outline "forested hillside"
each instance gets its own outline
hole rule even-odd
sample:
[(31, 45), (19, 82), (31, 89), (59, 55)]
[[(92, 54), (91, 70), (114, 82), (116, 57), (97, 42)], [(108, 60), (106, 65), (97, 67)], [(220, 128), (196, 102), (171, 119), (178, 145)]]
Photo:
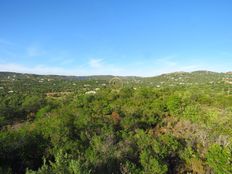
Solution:
[(184, 174), (188, 173), (209, 174), (232, 174), (232, 73), (219, 73), (204, 71), (199, 71), (190, 73), (182, 72), (161, 75), (156, 77), (118, 77), (116, 83), (123, 83), (116, 89), (109, 83), (114, 76), (87, 76), (80, 77), (24, 74), (1, 72), (0, 77), (0, 173), (7, 174), (122, 174)]

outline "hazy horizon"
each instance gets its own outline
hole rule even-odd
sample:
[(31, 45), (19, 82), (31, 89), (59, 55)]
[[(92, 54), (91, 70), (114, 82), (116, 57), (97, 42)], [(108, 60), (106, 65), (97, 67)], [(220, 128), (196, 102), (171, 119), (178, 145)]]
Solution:
[(103, 74), (95, 75), (97, 74), (81, 75), (71, 75), (57, 74), (43, 73), (45, 74), (39, 73), (32, 73), (22, 72), (6, 71), (0, 71), (0, 73), (8, 73), (29, 74), (43, 76), (43, 75), (52, 76), (74, 76), (78, 77), (87, 76), (85, 77), (92, 76), (113, 76), (118, 77), (116, 76), (121, 77), (137, 77), (146, 78), (159, 76), (167, 74), (178, 73), (191, 73), (204, 71), (204, 72), (221, 73), (231, 73), (231, 71), (221, 72), (216, 71), (200, 70), (196, 70), (194, 71), (176, 71), (165, 73), (163, 73), (151, 76), (147, 76), (131, 75), (121, 75), (107, 74)]
[(85, 1), (47, 1), (43, 0), (39, 1), (32, 1), (26, 0), (18, 1), (14, 0), (12, 1), (2, 0), (0, 3), (0, 71), (40, 74), (75, 75), (75, 76), (102, 75), (131, 76), (139, 76), (148, 77), (172, 72), (205, 70), (219, 72), (227, 72), (232, 70), (231, 57), (232, 59), (232, 24), (231, 20), (232, 16), (231, 9), (232, 2), (228, 0), (217, 1), (203, 0), (205, 1), (196, 0), (186, 1), (182, 0), (132, 1), (93, 1), (89, 0)]

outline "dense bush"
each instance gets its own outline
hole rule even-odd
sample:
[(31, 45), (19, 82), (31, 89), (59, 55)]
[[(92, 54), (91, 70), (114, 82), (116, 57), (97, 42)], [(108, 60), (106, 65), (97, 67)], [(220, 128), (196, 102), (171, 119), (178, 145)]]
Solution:
[(204, 173), (208, 172), (221, 173), (232, 173), (231, 167), (232, 113), (230, 97), (216, 89), (211, 89), (207, 86), (199, 86), (199, 88), (170, 87), (166, 88), (141, 87), (137, 89), (126, 87), (117, 92), (106, 87), (95, 94), (87, 94), (76, 91), (70, 95), (51, 97), (37, 91), (39, 95), (25, 94), (3, 95), (0, 104), (0, 173), (57, 174), (83, 174), (94, 173), (107, 174), (111, 173), (118, 174), (133, 174), (192, 173)]

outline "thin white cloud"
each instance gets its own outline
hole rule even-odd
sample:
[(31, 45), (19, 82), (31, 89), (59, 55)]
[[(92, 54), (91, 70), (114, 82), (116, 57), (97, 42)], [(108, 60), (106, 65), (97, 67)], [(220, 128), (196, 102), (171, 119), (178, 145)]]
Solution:
[(68, 70), (67, 72), (65, 69), (58, 67), (49, 67), (42, 65), (40, 65), (32, 67), (28, 67), (20, 64), (15, 64), (9, 63), (7, 64), (0, 64), (0, 71), (7, 71), (14, 72), (27, 73), (44, 74), (68, 74)]
[[(81, 65), (80, 64), (75, 66), (76, 59), (72, 58), (66, 52), (65, 54), (57, 57), (53, 55), (53, 59), (51, 58), (49, 63), (47, 62), (43, 62), (52, 65), (43, 65), (27, 66), (23, 64), (19, 64), (11, 63), (8, 61), (0, 61), (0, 71), (6, 71), (26, 73), (45, 74), (70, 75), (106, 75), (139, 76), (143, 76), (145, 77), (180, 71), (185, 71), (189, 72), (199, 70), (205, 70), (216, 71), (221, 72), (227, 70), (231, 70), (231, 65), (226, 66), (220, 65), (209, 66), (207, 63), (201, 62), (190, 62), (186, 61), (182, 62), (176, 60), (181, 60), (174, 56), (168, 56), (158, 59), (142, 60), (142, 58), (140, 62), (132, 62), (129, 64), (122, 64), (118, 65), (107, 62), (106, 59), (96, 58), (89, 59), (87, 62)], [(51, 56), (47, 52), (46, 56)], [(67, 67), (68, 64), (71, 67)]]
[[(220, 68), (213, 68), (196, 65), (179, 65), (171, 68), (163, 67), (157, 67), (153, 66), (153, 65), (141, 68), (127, 67), (129, 66), (123, 67), (117, 67), (113, 65), (104, 65), (104, 68), (95, 69), (87, 66), (79, 66), (75, 68), (71, 68), (69, 69), (57, 66), (48, 66), (44, 65), (30, 66), (21, 65), (21, 64), (6, 63), (4, 64), (0, 64), (0, 71), (16, 72), (23, 73), (43, 74), (66, 75), (74, 75), (78, 76), (91, 75), (106, 75), (127, 76), (141, 76), (146, 77), (158, 75), (166, 73), (168, 73), (180, 71), (185, 71), (189, 72), (199, 70), (208, 70), (212, 71), (223, 72)], [(228, 71), (230, 70), (229, 68)]]
[(86, 67), (81, 67), (71, 68), (69, 69), (57, 66), (49, 66), (43, 65), (31, 66), (27, 66), (19, 64), (7, 63), (9, 64), (0, 64), (0, 71), (15, 72), (23, 73), (42, 74), (47, 74), (66, 75), (107, 75), (120, 75), (121, 69), (111, 66), (110, 65), (103, 68), (95, 69), (90, 68), (85, 66)]
[(165, 66), (176, 66), (177, 64), (177, 62), (175, 60), (176, 56), (172, 55), (168, 56), (160, 58), (159, 58), (156, 60), (158, 63), (165, 64)]
[(46, 51), (43, 50), (36, 46), (31, 46), (26, 49), (27, 53), (27, 54), (29, 57), (33, 57), (40, 56), (46, 54)]
[(170, 56), (166, 56), (161, 58), (156, 58), (146, 60), (145, 58), (143, 63), (137, 63), (129, 65), (125, 65), (123, 70), (123, 74), (127, 75), (136, 76), (140, 76), (147, 77), (154, 76), (162, 74), (174, 72), (183, 71), (189, 72), (204, 69), (210, 69), (203, 65), (187, 62), (181, 62), (177, 61), (177, 56), (171, 55)]
[(90, 64), (88, 65), (92, 68), (99, 68), (103, 67), (103, 59), (93, 58), (94, 59), (90, 59), (88, 64)]

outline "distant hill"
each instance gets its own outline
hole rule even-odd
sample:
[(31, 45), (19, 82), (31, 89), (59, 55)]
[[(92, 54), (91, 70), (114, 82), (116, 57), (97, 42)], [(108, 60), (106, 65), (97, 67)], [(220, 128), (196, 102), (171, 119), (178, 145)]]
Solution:
[(113, 76), (108, 75), (90, 76), (73, 76), (57, 75), (44, 75), (32, 74), (24, 73), (8, 72), (0, 72), (0, 77), (1, 79), (12, 77), (17, 79), (30, 78), (50, 78), (55, 79), (72, 80), (82, 80), (99, 79), (109, 79), (113, 77)]
[(226, 78), (231, 78), (232, 76), (232, 74), (226, 73), (220, 73), (208, 71), (196, 71), (192, 72), (176, 72), (167, 74), (163, 74), (159, 76), (144, 78), (144, 82), (147, 83), (154, 83), (157, 85), (181, 85), (185, 85), (210, 84), (223, 83), (223, 79)]
[[(162, 86), (185, 85), (191, 85), (206, 84), (210, 84), (223, 83), (224, 78), (232, 78), (232, 72), (222, 73), (200, 70), (202, 71), (186, 72), (176, 72), (150, 77), (127, 76), (118, 76), (127, 84), (131, 83), (134, 84), (141, 84), (151, 86), (162, 87)], [(12, 81), (25, 80), (42, 81), (46, 79), (45, 81), (52, 81), (56, 80), (69, 81), (81, 81), (85, 80), (90, 81), (96, 80), (103, 81), (108, 81), (115, 76), (109, 75), (105, 75), (83, 76), (72, 76), (50, 75), (45, 75), (27, 74), (23, 73), (5, 72), (0, 72), (0, 80), (2, 81), (6, 81), (10, 80)]]

